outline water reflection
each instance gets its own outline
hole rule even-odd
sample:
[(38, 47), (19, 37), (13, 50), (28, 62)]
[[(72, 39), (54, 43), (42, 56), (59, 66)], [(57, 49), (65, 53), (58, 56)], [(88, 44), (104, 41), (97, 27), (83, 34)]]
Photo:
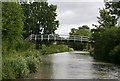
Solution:
[(30, 77), (30, 78), (45, 79), (99, 79), (97, 78), (102, 79), (117, 79), (118, 77), (118, 66), (108, 63), (98, 62), (94, 61), (93, 58), (88, 55), (84, 55), (79, 51), (75, 52), (67, 52), (54, 54), (43, 56), (42, 59), (43, 63), (40, 66), (39, 71), (31, 76)]

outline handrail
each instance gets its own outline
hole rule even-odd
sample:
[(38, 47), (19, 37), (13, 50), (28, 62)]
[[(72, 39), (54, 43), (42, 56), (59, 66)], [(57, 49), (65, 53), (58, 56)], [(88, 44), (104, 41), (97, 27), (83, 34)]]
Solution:
[[(82, 43), (82, 41), (89, 41), (89, 37), (88, 36), (84, 36), (72, 35), (68, 36), (70, 35), (67, 35), (63, 36), (65, 35), (59, 36), (61, 35), (47, 34), (36, 34), (38, 35), (34, 34), (32, 34), (25, 39), (25, 40), (29, 41), (30, 40), (41, 40), (42, 41), (47, 40), (47, 41), (51, 40), (55, 41), (59, 40), (64, 41), (64, 40), (71, 41), (73, 40), (74, 42), (79, 41)], [(67, 36), (67, 37), (66, 38), (66, 36)]]

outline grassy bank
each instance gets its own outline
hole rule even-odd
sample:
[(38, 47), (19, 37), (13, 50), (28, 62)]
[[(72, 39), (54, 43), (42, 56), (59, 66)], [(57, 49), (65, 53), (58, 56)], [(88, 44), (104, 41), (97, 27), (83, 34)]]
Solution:
[[(8, 52), (3, 53), (2, 66), (2, 78), (5, 79), (12, 79), (19, 78), (23, 78), (28, 77), (26, 76), (30, 73), (36, 72), (38, 67), (39, 67), (40, 59), (40, 52), (37, 50), (33, 48), (36, 46), (32, 45), (28, 48), (27, 49), (26, 47), (30, 46), (28, 44), (25, 46), (24, 47), (24, 51), (23, 48), (19, 49), (19, 51), (15, 50), (10, 51), (7, 53)], [(6, 53), (8, 54), (5, 54)], [(25, 49), (26, 48), (26, 50)]]
[(40, 50), (42, 54), (42, 55), (56, 53), (70, 51), (74, 50), (73, 49), (68, 47), (69, 46), (63, 45), (53, 45), (55, 44), (47, 46), (43, 44), (42, 47), (42, 49)]
[[(27, 45), (23, 48), (19, 49), (19, 51), (14, 50), (14, 51), (8, 53), (10, 54), (3, 54), (2, 72), (2, 78), (5, 79), (10, 79), (21, 78), (25, 78), (31, 73), (35, 73), (37, 70), (41, 61), (40, 58), (41, 55), (56, 53), (61, 52), (71, 51), (71, 50), (68, 46), (62, 45), (51, 45), (47, 46), (43, 44), (41, 49), (36, 50), (34, 45), (29, 44), (29, 46), (31, 47), (27, 48), (28, 47)], [(25, 49), (26, 47), (26, 51)]]

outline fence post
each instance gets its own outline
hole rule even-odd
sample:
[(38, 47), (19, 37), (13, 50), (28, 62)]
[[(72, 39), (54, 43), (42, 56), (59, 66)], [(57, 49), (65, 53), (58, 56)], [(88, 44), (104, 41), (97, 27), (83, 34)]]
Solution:
[(30, 36), (30, 40), (32, 40), (32, 33)]
[(41, 41), (43, 41), (43, 35), (41, 35)]
[(37, 38), (37, 35), (35, 35), (35, 42)]
[(40, 48), (39, 47), (39, 43), (38, 38), (37, 40), (38, 35), (35, 35), (35, 37), (36, 49)]

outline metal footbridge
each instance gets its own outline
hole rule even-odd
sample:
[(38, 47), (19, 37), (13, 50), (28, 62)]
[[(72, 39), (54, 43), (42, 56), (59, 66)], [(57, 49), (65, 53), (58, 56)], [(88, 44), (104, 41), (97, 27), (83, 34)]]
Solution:
[(84, 36), (72, 35), (68, 36), (70, 35), (63, 35), (49, 34), (36, 34), (38, 35), (34, 34), (32, 34), (28, 36), (25, 40), (30, 41), (49, 41), (47, 42), (52, 41), (58, 41), (71, 42), (77, 42), (86, 43), (90, 43), (91, 42), (88, 36)]

